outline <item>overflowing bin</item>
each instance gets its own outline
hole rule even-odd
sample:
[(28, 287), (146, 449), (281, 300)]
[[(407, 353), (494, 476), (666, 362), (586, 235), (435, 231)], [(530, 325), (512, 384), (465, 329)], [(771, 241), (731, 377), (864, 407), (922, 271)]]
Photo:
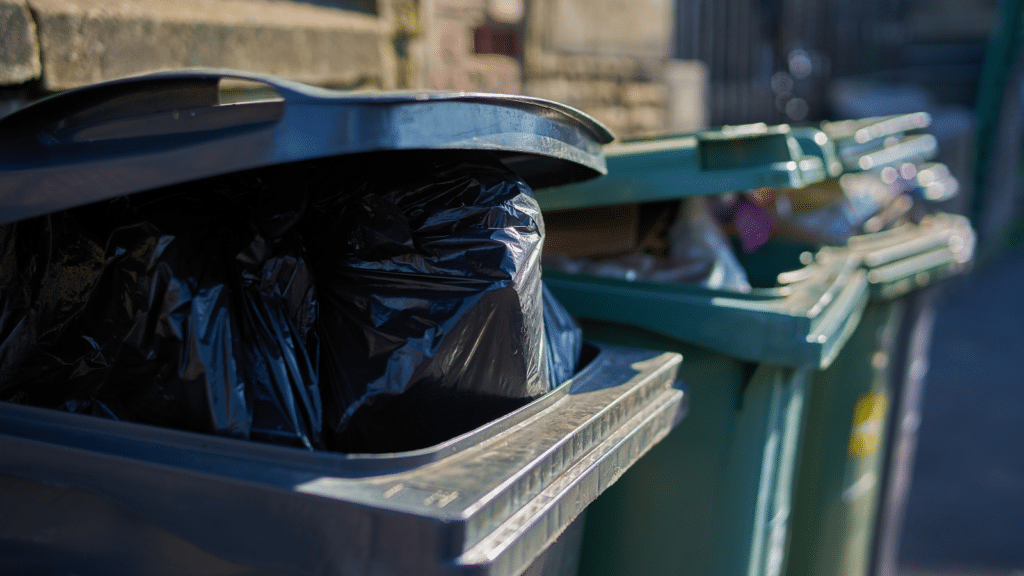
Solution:
[(868, 275), (870, 302), (856, 331), (830, 368), (816, 375), (812, 387), (799, 475), (797, 481), (786, 573), (795, 575), (874, 574), (883, 563), (894, 569), (914, 442), (933, 303), (928, 288), (941, 279), (963, 271), (972, 257), (975, 236), (966, 218), (937, 212), (929, 205), (949, 199), (956, 191), (957, 185), (943, 165), (924, 162), (936, 153), (933, 136), (906, 133), (928, 127), (928, 114), (916, 114), (828, 123), (821, 126), (829, 137), (815, 142), (826, 157), (837, 144), (848, 176), (896, 189), (891, 204), (901, 218), (883, 231), (865, 226), (843, 242), (846, 248), (859, 256)]
[[(772, 261), (745, 267), (748, 283), (722, 281), (727, 257), (715, 252), (703, 273), (680, 283), (661, 273), (631, 274), (633, 261), (626, 260), (624, 274), (565, 264), (562, 271), (545, 268), (546, 283), (579, 321), (588, 339), (680, 352), (684, 359), (679, 374), (691, 392), (690, 412), (682, 424), (588, 509), (580, 571), (587, 574), (783, 574), (793, 489), (809, 390), (814, 376), (830, 367), (856, 328), (868, 299), (868, 280), (857, 255), (847, 250), (825, 248), (810, 252), (782, 247)], [(541, 191), (537, 196), (543, 211), (659, 201), (773, 187), (797, 188), (823, 178), (828, 168), (820, 157), (805, 155), (788, 127), (753, 125), (605, 148), (610, 175), (594, 181)], [(751, 210), (738, 216), (738, 232), (759, 235), (757, 215)], [(586, 214), (578, 227), (602, 221)], [(571, 220), (574, 209), (550, 217)], [(685, 258), (670, 254), (669, 259), (685, 264)]]
[[(571, 364), (549, 359), (573, 330), (540, 286), (539, 274), (512, 275), (509, 266), (535, 266), (544, 226), (528, 189), (591, 178), (605, 171), (601, 146), (612, 138), (598, 123), (571, 109), (538, 99), (465, 94), (343, 94), (268, 77), (221, 71), (165, 72), (87, 87), (50, 98), (0, 120), (0, 205), (5, 261), (0, 420), (0, 559), (6, 573), (201, 574), (574, 574), (584, 509), (683, 417), (688, 396), (676, 382), (679, 354), (643, 351), (606, 344), (572, 344)], [(486, 324), (472, 347), (445, 344), (480, 327), (436, 320), (483, 302), (463, 315)], [(223, 100), (224, 83), (256, 83), (260, 97)], [(505, 191), (508, 198), (475, 213), (471, 199)], [(489, 380), (466, 371), (510, 364)], [(523, 240), (537, 250), (503, 250), (503, 245)], [(36, 282), (13, 289), (20, 273)], [(402, 183), (402, 193), (373, 182)], [(306, 195), (311, 181), (327, 193)], [(81, 239), (110, 238), (105, 247)]]

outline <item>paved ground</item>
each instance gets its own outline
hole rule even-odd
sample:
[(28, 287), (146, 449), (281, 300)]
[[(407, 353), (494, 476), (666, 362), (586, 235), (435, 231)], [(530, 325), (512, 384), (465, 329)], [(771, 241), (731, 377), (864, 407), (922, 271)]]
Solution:
[(951, 286), (939, 303), (924, 396), (918, 445), (899, 558), (902, 576), (1024, 576), (1024, 249), (1018, 249)]

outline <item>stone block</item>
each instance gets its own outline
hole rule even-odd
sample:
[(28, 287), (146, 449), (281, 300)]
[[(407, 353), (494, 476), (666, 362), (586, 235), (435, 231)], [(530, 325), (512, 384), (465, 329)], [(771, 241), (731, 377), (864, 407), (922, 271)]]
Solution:
[(475, 91), (470, 76), (470, 68), (465, 62), (455, 65), (433, 64), (429, 70), (427, 88), (433, 90), (456, 91), (464, 92), (469, 91)]
[(541, 47), (534, 43), (528, 43), (525, 48), (524, 61), (524, 74), (527, 79), (534, 79), (545, 78), (551, 76), (558, 75), (560, 60), (557, 55), (544, 51)]
[(486, 54), (475, 56), (469, 66), (469, 78), (474, 90), (484, 92), (506, 94), (522, 94), (522, 72), (518, 61), (510, 57), (500, 55)]
[(19, 84), (39, 77), (41, 70), (35, 22), (32, 17), (25, 0), (0, 0), (0, 85)]
[(432, 29), (427, 33), (427, 41), (431, 46), (431, 52), (429, 56), (432, 62), (445, 65), (450, 67), (466, 61), (474, 54), (474, 50), (472, 32), (465, 22), (444, 18), (439, 18), (434, 20)]
[(59, 90), (153, 70), (188, 67), (230, 68), (272, 74), (314, 84), (343, 87), (392, 85), (395, 71), (394, 53), (389, 51), (390, 35), (374, 16), (303, 4), (270, 0), (138, 0), (130, 3), (117, 0), (28, 0), (36, 15), (46, 90)]
[(613, 78), (625, 80), (634, 78), (638, 75), (639, 66), (638, 61), (630, 57), (616, 56), (602, 56), (597, 64), (602, 77)]
[(487, 4), (486, 0), (424, 0), (434, 2), (434, 10), (435, 14), (441, 17), (460, 20), (470, 25), (477, 25), (485, 21), (487, 13)]
[(629, 110), (621, 106), (609, 106), (605, 107), (582, 107), (583, 111), (589, 114), (599, 121), (607, 126), (616, 136), (621, 137), (629, 132), (630, 119)]
[(544, 29), (543, 35), (545, 47), (569, 53), (601, 54), (663, 58), (670, 54), (673, 29), (674, 0), (549, 0), (539, 7), (544, 13), (533, 21), (543, 23)]
[(637, 136), (645, 134), (663, 134), (667, 132), (665, 120), (665, 112), (663, 108), (655, 106), (640, 106), (629, 109), (629, 136)]
[(663, 84), (652, 82), (632, 82), (621, 85), (621, 99), (627, 106), (664, 106), (667, 98), (667, 89)]
[(667, 112), (666, 125), (671, 132), (688, 132), (706, 128), (709, 122), (709, 107), (708, 103), (709, 81), (707, 67), (699, 61), (670, 60), (665, 67), (665, 83), (667, 95), (666, 108)]
[(524, 0), (488, 0), (487, 11), (488, 16), (494, 21), (512, 24), (518, 23), (523, 20), (526, 8)]
[(589, 80), (591, 81), (581, 82), (580, 86), (585, 99), (590, 103), (602, 105), (611, 105), (620, 103), (618, 84), (612, 80)]
[(548, 79), (527, 81), (524, 86), (524, 93), (529, 95), (565, 103), (576, 96), (574, 89), (575, 85), (565, 78), (552, 78)]

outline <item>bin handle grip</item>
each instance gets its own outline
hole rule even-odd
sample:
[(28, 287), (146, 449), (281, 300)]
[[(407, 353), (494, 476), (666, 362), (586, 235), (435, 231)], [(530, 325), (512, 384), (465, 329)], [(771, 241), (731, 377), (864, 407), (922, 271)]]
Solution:
[(352, 103), (362, 105), (391, 105), (421, 100), (476, 101), (491, 101), (505, 106), (532, 109), (547, 109), (555, 115), (570, 117), (584, 126), (601, 145), (610, 142), (615, 138), (607, 129), (587, 114), (558, 103), (530, 96), (502, 95), (468, 92), (400, 92), (369, 97), (364, 93), (349, 93), (308, 85), (263, 74), (226, 69), (196, 68), (190, 69), (149, 73), (77, 88), (44, 98), (21, 110), (0, 118), (0, 133), (21, 134), (41, 131), (58, 131), (78, 125), (87, 125), (133, 118), (152, 113), (167, 112), (182, 108), (214, 107), (219, 104), (219, 82), (223, 79), (233, 79), (262, 84), (277, 92), (285, 109), (290, 106)]
[[(233, 79), (262, 84), (271, 88), (280, 96), (285, 110), (290, 106), (354, 103), (361, 105), (390, 105), (418, 100), (449, 100), (492, 101), (505, 106), (547, 110), (549, 114), (570, 117), (584, 126), (598, 143), (607, 144), (615, 138), (603, 125), (584, 113), (555, 102), (529, 96), (501, 95), (464, 92), (451, 93), (437, 92), (407, 92), (369, 97), (364, 93), (348, 93), (308, 85), (263, 74), (224, 69), (196, 68), (151, 73), (96, 84), (74, 89), (45, 98), (25, 108), (0, 119), (0, 133), (21, 134), (43, 131), (57, 132), (74, 126), (109, 122), (188, 107), (214, 107), (220, 104), (218, 85), (221, 79)], [(54, 140), (61, 141), (60, 137), (54, 134)]]
[(0, 118), (0, 132), (19, 133), (41, 131), (56, 131), (183, 109), (219, 106), (219, 82), (224, 79), (233, 79), (262, 84), (274, 90), (287, 105), (327, 98), (344, 99), (346, 95), (261, 74), (215, 69), (192, 69), (183, 71), (158, 72), (101, 83), (74, 89), (45, 98), (22, 110)]

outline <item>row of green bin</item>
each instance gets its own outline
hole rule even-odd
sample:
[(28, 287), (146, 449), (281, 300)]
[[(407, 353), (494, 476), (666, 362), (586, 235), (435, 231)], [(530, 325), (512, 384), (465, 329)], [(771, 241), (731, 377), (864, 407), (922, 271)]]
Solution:
[[(801, 241), (772, 240), (755, 253), (739, 256), (755, 288), (745, 293), (682, 284), (545, 270), (545, 280), (593, 340), (682, 353), (679, 375), (691, 392), (690, 412), (679, 426), (588, 508), (581, 560), (582, 574), (867, 575), (878, 561), (880, 533), (898, 530), (898, 510), (883, 510), (882, 501), (893, 501), (891, 481), (908, 465), (894, 456), (894, 443), (903, 440), (898, 426), (916, 406), (904, 396), (908, 342), (917, 313), (913, 301), (921, 289), (964, 268), (972, 256), (973, 233), (965, 218), (933, 213), (877, 232), (858, 234), (839, 246), (820, 246)], [(542, 209), (551, 211), (648, 202), (769, 187), (796, 188), (858, 170), (909, 169), (935, 154), (935, 138), (910, 132), (927, 126), (928, 115), (915, 114), (795, 129), (754, 125), (607, 147), (608, 177), (537, 193)]]
[[(740, 293), (688, 284), (605, 278), (547, 270), (544, 281), (580, 322), (589, 341), (580, 372), (557, 389), (503, 417), (431, 448), (396, 454), (347, 454), (308, 452), (0, 402), (0, 517), (0, 561), (9, 573), (408, 574), (861, 574), (869, 567), (879, 501), (891, 476), (892, 424), (907, 407), (899, 383), (916, 291), (967, 265), (974, 237), (965, 220), (941, 213), (829, 247), (777, 240), (742, 258), (754, 289)], [(904, 134), (923, 126), (919, 115), (799, 129), (753, 125), (605, 147), (612, 136), (589, 117), (560, 105), (529, 98), (426, 94), (346, 95), (271, 78), (219, 71), (170, 72), (97, 85), (43, 101), (0, 122), (0, 214), (4, 223), (211, 175), (319, 158), (405, 150), (489, 150), (530, 183), (544, 212), (669, 200), (760, 188), (796, 189), (849, 172), (925, 160), (934, 150), (934, 138)], [(218, 83), (226, 79), (261, 82), (280, 98), (239, 103), (218, 101)]]

